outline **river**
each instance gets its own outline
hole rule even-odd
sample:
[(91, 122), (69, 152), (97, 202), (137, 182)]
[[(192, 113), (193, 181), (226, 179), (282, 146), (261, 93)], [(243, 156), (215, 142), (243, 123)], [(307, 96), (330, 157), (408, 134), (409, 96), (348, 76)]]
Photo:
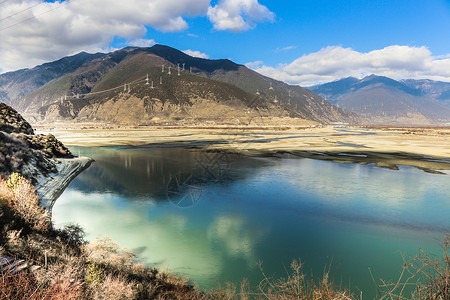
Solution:
[(284, 277), (293, 259), (300, 259), (304, 264), (305, 273), (320, 277), (326, 265), (330, 265), (336, 281), (358, 293), (362, 290), (364, 299), (373, 299), (376, 291), (371, 272), (376, 281), (380, 278), (388, 281), (397, 279), (402, 267), (402, 254), (407, 257), (416, 254), (420, 248), (435, 254), (440, 254), (440, 242), (446, 230), (450, 229), (450, 181), (448, 175), (429, 174), (412, 167), (402, 167), (398, 170), (379, 168), (372, 165), (347, 164), (293, 157), (267, 158), (254, 158), (221, 153), (208, 153), (197, 150), (172, 147), (72, 147), (72, 152), (94, 158), (96, 162), (74, 180), (53, 206), (53, 221), (57, 227), (76, 222), (84, 229), (89, 240), (99, 236), (108, 236), (121, 246), (136, 251), (139, 260), (149, 265), (160, 267), (187, 277), (205, 290), (227, 282), (239, 284), (245, 276), (254, 288), (262, 279), (260, 264), (267, 276)]

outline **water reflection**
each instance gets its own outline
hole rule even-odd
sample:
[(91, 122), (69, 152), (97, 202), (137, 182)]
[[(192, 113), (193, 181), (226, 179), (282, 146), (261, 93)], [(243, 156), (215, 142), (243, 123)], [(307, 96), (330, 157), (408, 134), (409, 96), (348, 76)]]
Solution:
[(231, 257), (240, 258), (244, 258), (249, 267), (255, 267), (258, 260), (254, 252), (255, 245), (261, 241), (265, 234), (261, 227), (255, 227), (256, 224), (248, 224), (240, 215), (224, 215), (216, 217), (212, 223), (208, 226), (207, 233), (208, 238), (219, 247), (223, 249), (225, 254)]
[(217, 216), (200, 213), (181, 211), (170, 206), (158, 208), (155, 202), (144, 202), (131, 204), (125, 199), (108, 194), (84, 193), (74, 190), (69, 190), (64, 194), (64, 198), (55, 205), (55, 220), (57, 226), (72, 222), (81, 224), (86, 229), (88, 240), (100, 235), (107, 236), (119, 244), (132, 250), (139, 254), (139, 259), (145, 262), (174, 271), (201, 282), (203, 286), (214, 287), (226, 268), (227, 257), (244, 261), (248, 266), (255, 267), (257, 263), (257, 258), (254, 252), (255, 245), (264, 237), (264, 230), (248, 223), (244, 218), (238, 214)]
[[(329, 214), (347, 220), (382, 223), (387, 225), (406, 226), (431, 230), (444, 230), (450, 228), (450, 222), (448, 218), (448, 211), (450, 211), (450, 199), (447, 195), (450, 191), (447, 177), (428, 174), (421, 174), (421, 171), (411, 167), (402, 167), (401, 172), (377, 168), (373, 166), (365, 166), (357, 164), (339, 165), (322, 161), (304, 159), (300, 160), (290, 160), (276, 171), (278, 175), (275, 182), (267, 175), (266, 180), (278, 185), (289, 182), (289, 190), (296, 190), (303, 195), (302, 199), (303, 207), (321, 214)], [(295, 207), (298, 203), (298, 199), (294, 195), (291, 200)], [(294, 172), (297, 176), (291, 177)]]
[[(81, 148), (74, 151), (95, 158), (96, 164), (76, 178), (53, 207), (53, 218), (57, 226), (69, 223), (78, 223), (86, 230), (89, 240), (99, 234), (110, 237), (122, 246), (135, 250), (144, 262), (160, 266), (187, 276), (204, 288), (214, 288), (218, 281), (240, 282), (243, 277), (248, 277), (254, 285), (262, 278), (256, 263), (262, 259), (268, 274), (285, 275), (284, 266), (288, 266), (293, 259), (302, 258), (315, 273), (320, 273), (330, 257), (343, 263), (341, 268), (344, 278), (352, 277), (352, 284), (368, 290), (374, 285), (367, 271), (368, 265), (383, 278), (397, 273), (402, 264), (401, 255), (395, 254), (398, 250), (412, 254), (419, 248), (438, 249), (437, 240), (444, 229), (450, 229), (448, 214), (450, 210), (448, 176), (428, 174), (411, 167), (403, 167), (397, 171), (356, 164), (343, 164), (307, 159), (250, 158), (242, 157), (221, 157), (216, 154), (182, 149), (120, 149)], [(192, 201), (186, 206), (185, 199)]]
[[(176, 193), (183, 193), (183, 191), (177, 191), (175, 186), (188, 180), (193, 181), (192, 185), (199, 186), (214, 183), (225, 185), (255, 173), (255, 169), (270, 165), (269, 161), (263, 162), (231, 154), (211, 153), (195, 150), (184, 150), (168, 148), (159, 149), (137, 149), (105, 148), (89, 149), (87, 155), (95, 158), (95, 167), (89, 169), (80, 176), (74, 184), (77, 188), (91, 192), (107, 192), (119, 194), (130, 199), (144, 200), (148, 197), (162, 201), (166, 201), (177, 196)], [(88, 150), (77, 146), (74, 151), (82, 153)]]

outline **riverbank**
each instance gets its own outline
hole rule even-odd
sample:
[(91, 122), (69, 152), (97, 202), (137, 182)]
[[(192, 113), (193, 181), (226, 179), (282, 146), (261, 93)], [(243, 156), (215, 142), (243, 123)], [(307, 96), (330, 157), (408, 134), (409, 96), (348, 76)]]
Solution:
[(224, 151), (253, 156), (284, 156), (289, 155), (347, 163), (373, 164), (395, 170), (400, 165), (416, 167), (428, 172), (442, 174), (450, 174), (450, 127), (427, 127), (423, 128), (397, 127), (336, 127), (332, 126), (312, 127), (273, 126), (257, 127), (188, 127), (166, 126), (138, 127), (97, 126), (62, 126), (57, 128), (41, 127), (37, 129), (41, 132), (53, 134), (67, 145), (72, 146), (144, 146), (148, 147), (159, 146), (176, 146), (214, 151)]

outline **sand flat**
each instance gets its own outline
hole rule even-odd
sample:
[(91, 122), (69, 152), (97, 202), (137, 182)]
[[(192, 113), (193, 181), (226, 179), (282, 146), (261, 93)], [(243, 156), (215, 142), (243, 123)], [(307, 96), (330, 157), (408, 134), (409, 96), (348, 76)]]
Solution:
[(50, 128), (40, 127), (37, 133), (52, 133), (67, 146), (111, 146), (132, 145), (136, 146), (151, 145), (178, 145), (184, 147), (198, 148), (215, 151), (228, 151), (257, 156), (277, 155), (285, 153), (303, 157), (332, 160), (338, 162), (358, 163), (365, 164), (373, 163), (378, 166), (396, 169), (398, 165), (410, 165), (431, 172), (438, 170), (450, 170), (450, 128), (379, 128), (323, 126), (316, 127), (278, 126), (254, 127), (228, 127), (224, 126), (206, 127), (155, 126), (139, 127), (111, 127), (103, 126), (82, 127), (76, 126), (62, 127)]
[(277, 127), (241, 128), (233, 127), (229, 129), (222, 127), (195, 128), (165, 127), (154, 126), (156, 127), (84, 128), (71, 127), (55, 128), (39, 128), (37, 133), (52, 133), (65, 144), (71, 146), (108, 146), (131, 145), (162, 144), (171, 143), (175, 144), (204, 143), (211, 149), (264, 150), (268, 151), (289, 150), (318, 151), (360, 151), (398, 153), (410, 153), (435, 157), (450, 158), (450, 129), (422, 129), (422, 131), (412, 131), (408, 128), (402, 129), (371, 129), (356, 127), (343, 128), (329, 127), (309, 128)]

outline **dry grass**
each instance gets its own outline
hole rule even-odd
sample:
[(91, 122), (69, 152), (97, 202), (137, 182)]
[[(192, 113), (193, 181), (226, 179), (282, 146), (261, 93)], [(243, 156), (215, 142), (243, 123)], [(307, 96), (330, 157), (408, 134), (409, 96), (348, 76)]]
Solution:
[(71, 277), (67, 277), (67, 273), (57, 274), (51, 282), (40, 282), (34, 274), (23, 271), (17, 273), (7, 272), (0, 272), (0, 299), (33, 299), (31, 300), (45, 299), (54, 300), (79, 299), (82, 294), (81, 286), (77, 286), (71, 283), (69, 279)]
[(13, 208), (23, 219), (35, 229), (40, 231), (44, 231), (49, 229), (51, 222), (49, 214), (39, 204), (39, 198), (33, 185), (27, 180), (17, 173), (13, 173), (7, 181), (0, 178), (0, 199), (3, 204), (6, 204)]

